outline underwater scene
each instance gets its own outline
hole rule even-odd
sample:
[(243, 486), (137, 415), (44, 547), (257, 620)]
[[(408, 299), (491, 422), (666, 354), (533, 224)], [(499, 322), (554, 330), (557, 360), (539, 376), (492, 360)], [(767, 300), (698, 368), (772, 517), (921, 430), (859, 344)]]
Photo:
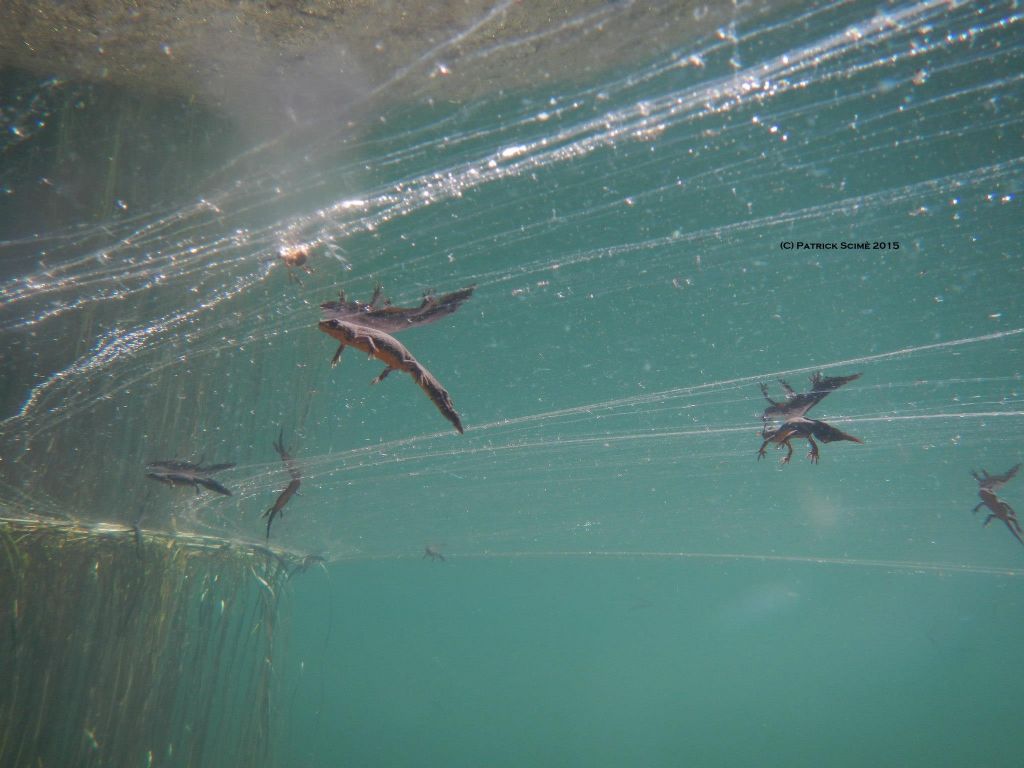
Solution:
[(620, 2), (387, 4), (382, 11), (333, 0), (283, 4), (195, 3), (191, 15), (119, 1), (47, 3), (6, 7), (0, 57), (0, 767), (151, 766), (1020, 766), (1019, 713), (1024, 710), (1024, 535), (1015, 510), (1024, 511), (1024, 216), (1024, 14), (1014, 2)]

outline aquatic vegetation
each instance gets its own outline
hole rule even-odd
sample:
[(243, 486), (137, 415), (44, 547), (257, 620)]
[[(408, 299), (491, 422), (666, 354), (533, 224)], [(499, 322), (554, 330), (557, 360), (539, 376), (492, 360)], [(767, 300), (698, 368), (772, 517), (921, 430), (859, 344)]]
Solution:
[(27, 518), (0, 520), (0, 618), (4, 663), (0, 667), (0, 765), (144, 766), (149, 765), (268, 765), (268, 745), (274, 728), (270, 712), (271, 689), (274, 684), (275, 626), (280, 585), (301, 562), (281, 554), (271, 555), (218, 539), (137, 531), (117, 525), (82, 525)]

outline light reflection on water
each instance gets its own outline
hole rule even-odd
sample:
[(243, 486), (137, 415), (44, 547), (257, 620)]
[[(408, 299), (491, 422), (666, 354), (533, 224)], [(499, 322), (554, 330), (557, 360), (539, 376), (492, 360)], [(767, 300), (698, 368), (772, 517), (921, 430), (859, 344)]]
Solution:
[[(284, 546), (342, 557), (413, 553), (439, 533), (458, 550), (568, 551), (578, 518), (598, 519), (588, 544), (596, 551), (654, 551), (667, 538), (669, 550), (734, 551), (741, 532), (823, 498), (828, 516), (810, 510), (774, 543), (812, 561), (987, 565), (992, 546), (968, 526), (882, 514), (880, 509), (969, 511), (974, 493), (966, 469), (1014, 463), (1021, 406), (1019, 374), (1021, 272), (1015, 227), (1021, 166), (1018, 16), (1010, 9), (920, 2), (885, 9), (837, 3), (744, 18), (646, 65), (579, 87), (559, 86), (458, 108), (431, 106), (366, 115), (356, 131), (318, 124), (227, 157), (186, 203), (120, 214), (33, 237), (14, 227), (0, 250), (37, 252), (33, 265), (4, 281), (0, 325), (13, 363), (3, 402), (4, 500), (15, 509), (126, 521), (143, 486), (148, 521), (244, 538), (260, 537), (258, 515), (282, 488), (282, 468), (269, 447), (280, 426), (296, 434), (305, 483), (274, 534)], [(367, 297), (379, 281), (396, 303), (416, 303), (420, 292), (478, 285), (472, 302), (442, 326), (411, 332), (407, 343), (447, 385), (468, 423), (464, 439), (451, 435), (403, 381), (365, 387), (376, 371), (352, 355), (332, 374), (327, 341), (315, 332), (318, 305), (342, 288)], [(803, 377), (818, 368), (864, 371), (863, 380), (822, 406), (824, 416), (867, 432), (867, 446), (827, 446), (821, 467), (787, 466), (785, 477), (754, 461), (762, 379)], [(141, 466), (150, 459), (234, 460), (231, 500), (145, 486)], [(789, 253), (778, 246), (787, 241), (900, 241), (899, 252)], [(308, 245), (312, 273), (291, 281), (278, 249)], [(735, 511), (716, 527), (678, 510), (708, 507)], [(813, 521), (854, 532), (852, 553), (836, 532)], [(760, 538), (739, 547), (754, 557), (766, 547)], [(937, 551), (920, 542), (941, 530)], [(921, 492), (905, 477), (924, 477)]]

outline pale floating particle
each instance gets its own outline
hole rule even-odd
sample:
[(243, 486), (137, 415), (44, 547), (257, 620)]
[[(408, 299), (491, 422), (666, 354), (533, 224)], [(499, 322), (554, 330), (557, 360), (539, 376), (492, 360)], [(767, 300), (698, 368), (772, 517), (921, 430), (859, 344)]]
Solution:
[(510, 159), (526, 153), (529, 149), (523, 145), (517, 145), (515, 146), (507, 147), (500, 152), (501, 159)]

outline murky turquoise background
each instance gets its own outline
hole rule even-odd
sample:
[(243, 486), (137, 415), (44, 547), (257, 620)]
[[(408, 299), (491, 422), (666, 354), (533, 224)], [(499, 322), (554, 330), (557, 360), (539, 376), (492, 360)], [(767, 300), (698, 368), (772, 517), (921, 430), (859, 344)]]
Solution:
[(1019, 700), (1019, 678), (1005, 652), (1021, 635), (1018, 578), (804, 564), (658, 560), (455, 560), (442, 564), (417, 561), (351, 564), (297, 584), (292, 610), (292, 687), (284, 692), (289, 739), (280, 764), (623, 765), (733, 764), (853, 766), (873, 762), (913, 765), (1015, 765), (1013, 704)]
[[(288, 480), (270, 445), (280, 429), (304, 472), (302, 490), (274, 525), (271, 544), (329, 561), (288, 582), (278, 691), (279, 765), (1017, 765), (1016, 715), (1024, 701), (1015, 651), (1022, 643), (1022, 548), (998, 522), (983, 529), (971, 469), (1002, 472), (1021, 460), (1021, 305), (1022, 40), (1011, 5), (846, 4), (745, 14), (711, 38), (682, 42), (676, 53), (581, 86), (553, 85), (458, 106), (434, 102), (365, 116), (352, 131), (322, 128), (205, 168), (172, 203), (154, 196), (145, 212), (106, 213), (37, 238), (18, 220), (0, 245), (16, 265), (1, 315), (5, 343), (4, 502), (10, 509), (130, 522), (141, 509), (146, 525), (261, 541), (264, 512)], [(366, 300), (378, 282), (397, 304), (475, 284), (474, 297), (452, 317), (400, 337), (449, 390), (468, 430), (457, 436), (406, 375), (369, 387), (380, 367), (351, 349), (332, 371), (333, 341), (317, 332), (318, 305), (339, 289)], [(824, 444), (818, 467), (798, 444), (791, 466), (757, 460), (763, 380), (779, 398), (779, 377), (801, 390), (814, 370), (864, 376), (830, 396), (812, 412), (865, 442)], [(222, 480), (236, 491), (230, 499), (146, 485), (143, 463), (174, 456), (238, 463)], [(291, 282), (276, 249), (293, 242), (312, 244), (311, 273)], [(780, 246), (788, 241), (898, 243), (899, 250), (793, 251)], [(1000, 492), (1013, 507), (1024, 508), (1024, 482)], [(222, 125), (208, 124), (204, 148), (213, 153)], [(445, 563), (422, 558), (426, 545), (444, 552)], [(65, 286), (52, 263), (71, 264)]]

